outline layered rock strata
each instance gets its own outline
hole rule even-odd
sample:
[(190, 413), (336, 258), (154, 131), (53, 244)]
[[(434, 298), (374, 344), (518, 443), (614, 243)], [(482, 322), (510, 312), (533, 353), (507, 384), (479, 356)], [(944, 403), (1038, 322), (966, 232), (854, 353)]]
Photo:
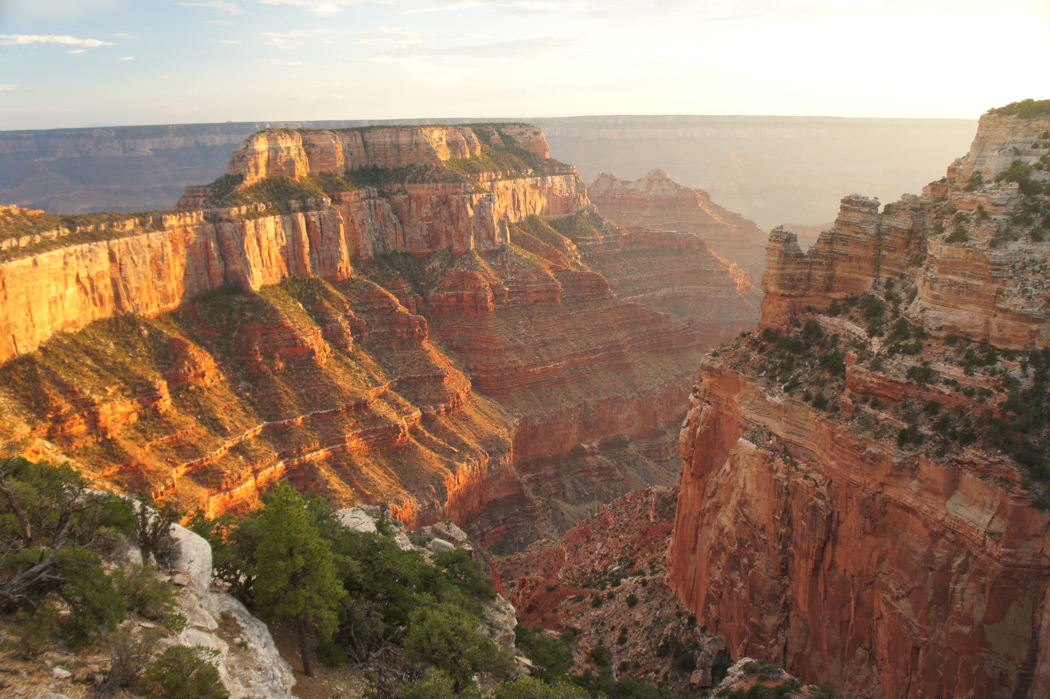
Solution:
[[(199, 294), (222, 287), (256, 289), (291, 276), (315, 275), (334, 282), (350, 277), (351, 261), (394, 251), (422, 256), (450, 248), (456, 255), (475, 248), (491, 250), (507, 243), (507, 224), (534, 214), (553, 216), (572, 214), (587, 204), (583, 185), (570, 166), (553, 166), (565, 174), (505, 176), (501, 172), (482, 174), (476, 181), (456, 183), (438, 182), (401, 185), (388, 189), (364, 188), (305, 203), (311, 210), (278, 215), (263, 205), (152, 217), (146, 224), (133, 217), (124, 222), (53, 230), (9, 238), (0, 267), (0, 361), (31, 351), (57, 331), (72, 331), (117, 313), (153, 314), (173, 309)], [(230, 169), (253, 179), (276, 174), (325, 173), (333, 166), (312, 147), (313, 162), (306, 156), (307, 146), (327, 135), (330, 141), (341, 143), (337, 137), (367, 134), (363, 156), (340, 152), (338, 163), (389, 168), (408, 162), (440, 163), (454, 153), (467, 159), (481, 148), (473, 129), (403, 129), (352, 131), (348, 134), (308, 133), (262, 131), (236, 153)], [(523, 128), (507, 132), (537, 152), (543, 152), (542, 134)], [(204, 203), (202, 194), (183, 198), (185, 206)], [(475, 151), (449, 149), (470, 142)]]
[(493, 559), (492, 572), (498, 588), (516, 605), (519, 622), (527, 627), (542, 626), (548, 634), (574, 629), (574, 672), (595, 671), (588, 651), (601, 644), (610, 649), (621, 677), (627, 673), (647, 683), (679, 690), (709, 689), (724, 676), (729, 663), (723, 642), (698, 625), (667, 585), (663, 565), (674, 516), (674, 505), (677, 495), (675, 488), (652, 487), (631, 493), (612, 502), (565, 533), (559, 540), (540, 540), (518, 555)]
[(765, 324), (778, 325), (808, 307), (823, 308), (852, 294), (867, 293), (882, 279), (902, 279), (916, 286), (917, 293), (906, 313), (940, 336), (954, 332), (988, 340), (996, 345), (1020, 348), (1050, 341), (1050, 291), (1040, 279), (1050, 260), (1043, 240), (1050, 226), (1039, 201), (1047, 182), (1046, 169), (1050, 156), (1050, 118), (1023, 119), (1018, 117), (984, 114), (970, 153), (952, 164), (946, 177), (925, 187), (922, 196), (907, 195), (879, 211), (879, 202), (856, 194), (843, 199), (834, 227), (822, 233), (816, 244), (803, 255), (792, 232), (776, 228), (771, 234), (767, 254), (762, 317)]
[[(1050, 551), (1046, 402), (1046, 314), (1044, 216), (1050, 213), (1045, 165), (1050, 158), (1050, 122), (986, 114), (972, 152), (919, 197), (907, 197), (879, 212), (878, 202), (857, 196), (844, 198), (836, 225), (805, 255), (787, 230), (771, 233), (764, 287), (762, 333), (746, 336), (706, 357), (679, 444), (685, 464), (669, 562), (670, 583), (710, 631), (723, 637), (733, 658), (748, 655), (779, 663), (804, 681), (835, 686), (851, 697), (1042, 697), (1050, 687)], [(987, 156), (993, 150), (1009, 150), (1011, 162)], [(1020, 139), (1035, 153), (1012, 150)], [(963, 171), (986, 173), (960, 180)]]
[(694, 238), (631, 234), (588, 211), (586, 196), (572, 168), (548, 159), (542, 132), (532, 126), (353, 129), (335, 132), (271, 130), (254, 136), (233, 158), (228, 175), (207, 187), (189, 188), (183, 206), (224, 203), (221, 208), (88, 220), (15, 210), (2, 212), (0, 330), (3, 334), (3, 440), (48, 458), (72, 458), (101, 484), (129, 491), (146, 490), (213, 515), (253, 507), (263, 491), (284, 477), (337, 503), (386, 502), (396, 517), (414, 526), (446, 516), (482, 535), (484, 543), (517, 547), (540, 535), (555, 535), (625, 491), (676, 480), (675, 438), (702, 351), (754, 321), (754, 307), (736, 279)]
[(764, 265), (763, 249), (765, 236), (753, 222), (714, 203), (706, 191), (687, 188), (674, 182), (664, 170), (651, 170), (645, 177), (632, 182), (618, 179), (612, 174), (600, 173), (597, 179), (588, 185), (588, 195), (602, 214), (611, 220), (630, 229), (669, 230), (692, 234), (702, 239), (710, 249), (722, 257), (735, 262), (755, 280), (760, 279)]

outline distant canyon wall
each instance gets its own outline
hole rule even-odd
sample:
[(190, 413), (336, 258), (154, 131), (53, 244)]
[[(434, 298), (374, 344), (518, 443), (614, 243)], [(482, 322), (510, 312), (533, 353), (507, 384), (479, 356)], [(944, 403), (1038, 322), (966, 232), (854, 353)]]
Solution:
[[(715, 117), (711, 116), (603, 117), (528, 119), (545, 130), (553, 158), (576, 165), (588, 182), (604, 171), (633, 181), (654, 168), (663, 168), (679, 183), (708, 191), (715, 201), (768, 229), (781, 224), (823, 224), (843, 192), (860, 191), (892, 201), (905, 192), (916, 192), (968, 144), (974, 130), (973, 120), (857, 119), (818, 117)], [(383, 123), (362, 120), (319, 122), (262, 122), (0, 132), (0, 202), (63, 214), (105, 210), (128, 211), (172, 208), (185, 186), (211, 181), (226, 170), (233, 149), (256, 131), (271, 127), (332, 129)], [(452, 120), (405, 120), (405, 124), (446, 124)]]

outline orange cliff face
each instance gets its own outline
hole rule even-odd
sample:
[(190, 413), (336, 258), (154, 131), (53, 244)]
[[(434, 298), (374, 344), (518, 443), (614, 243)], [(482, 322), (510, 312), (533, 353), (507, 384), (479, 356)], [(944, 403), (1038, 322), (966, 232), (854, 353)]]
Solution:
[(737, 263), (754, 281), (761, 278), (764, 261), (763, 249), (764, 235), (753, 222), (712, 202), (707, 192), (688, 188), (675, 183), (664, 170), (652, 170), (647, 176), (633, 182), (621, 180), (610, 174), (600, 173), (598, 178), (588, 185), (588, 195), (602, 214), (611, 220), (630, 229), (669, 230), (692, 234), (702, 239), (715, 254)]
[[(1050, 527), (1046, 481), (1050, 477), (1047, 375), (1050, 365), (1044, 268), (1048, 248), (1036, 212), (1050, 212), (1046, 169), (1023, 165), (1050, 161), (1050, 120), (985, 115), (971, 155), (953, 165), (948, 178), (885, 208), (859, 195), (845, 198), (835, 226), (805, 255), (787, 230), (773, 230), (767, 254), (761, 333), (741, 338), (707, 356), (678, 445), (684, 464), (677, 517), (669, 555), (670, 584), (710, 631), (723, 637), (733, 658), (746, 655), (778, 662), (805, 681), (831, 685), (849, 696), (893, 697), (1044, 696), (1050, 689)], [(1010, 150), (1017, 139), (1027, 142), (1020, 166), (987, 156), (995, 148)], [(961, 162), (985, 169), (984, 181), (960, 180)]]
[(882, 279), (901, 279), (917, 288), (906, 315), (941, 337), (953, 333), (986, 340), (1003, 347), (1022, 348), (1050, 342), (1050, 288), (1044, 282), (1050, 251), (1043, 242), (1048, 226), (1040, 197), (1045, 196), (1045, 169), (1050, 161), (1050, 139), (1040, 138), (1050, 131), (1050, 117), (1026, 119), (987, 113), (982, 119), (970, 152), (949, 167), (947, 177), (924, 188), (923, 196), (908, 195), (879, 211), (879, 202), (855, 194), (843, 199), (834, 228), (823, 233), (806, 255), (800, 251), (793, 233), (778, 228), (771, 233), (763, 282), (762, 324), (779, 325), (809, 306), (820, 309), (851, 295), (869, 292)]
[[(544, 173), (481, 173), (476, 181), (405, 184), (379, 189), (369, 187), (300, 202), (290, 202), (286, 214), (264, 204), (156, 216), (144, 226), (132, 218), (122, 222), (46, 230), (0, 241), (0, 361), (31, 351), (56, 332), (77, 330), (92, 321), (123, 312), (150, 314), (172, 309), (203, 292), (226, 286), (256, 289), (291, 276), (315, 275), (335, 282), (350, 277), (351, 261), (396, 251), (422, 256), (450, 248), (456, 255), (472, 249), (492, 250), (507, 243), (507, 224), (534, 214), (563, 217), (587, 206), (585, 191), (574, 169), (559, 164), (545, 168)], [(347, 135), (327, 132), (300, 132), (266, 131), (254, 136), (232, 159), (231, 168), (252, 181), (264, 176), (331, 172), (327, 158), (306, 158), (307, 143)], [(353, 161), (354, 167), (401, 167), (405, 162), (442, 163), (439, 154), (466, 154), (446, 145), (468, 141), (475, 131), (465, 128), (416, 127), (351, 131), (351, 135), (365, 133), (372, 159)], [(511, 130), (529, 147), (541, 153), (542, 136), (523, 126)], [(200, 206), (209, 190), (197, 187), (182, 200), (181, 207)], [(40, 294), (41, 283), (49, 292)]]
[[(446, 516), (510, 547), (560, 532), (622, 492), (678, 478), (673, 444), (702, 351), (755, 321), (755, 308), (729, 270), (702, 246), (629, 233), (592, 213), (574, 169), (548, 159), (542, 131), (525, 125), (262, 133), (234, 155), (230, 177), (188, 191), (179, 213), (68, 220), (11, 210), (2, 224), (17, 233), (0, 238), (2, 364), (0, 439), (32, 455), (71, 459), (101, 485), (133, 492), (145, 489), (213, 514), (252, 507), (261, 493), (282, 477), (338, 502), (386, 502), (401, 520), (416, 524)], [(627, 250), (632, 260), (616, 269), (610, 260)]]

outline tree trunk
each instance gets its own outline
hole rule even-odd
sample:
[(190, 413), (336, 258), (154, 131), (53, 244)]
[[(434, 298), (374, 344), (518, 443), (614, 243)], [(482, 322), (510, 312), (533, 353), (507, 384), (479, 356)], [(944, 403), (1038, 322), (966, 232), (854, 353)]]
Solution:
[(314, 677), (308, 660), (307, 643), (307, 633), (305, 621), (302, 617), (298, 617), (298, 630), (302, 662), (304, 674), (308, 677)]

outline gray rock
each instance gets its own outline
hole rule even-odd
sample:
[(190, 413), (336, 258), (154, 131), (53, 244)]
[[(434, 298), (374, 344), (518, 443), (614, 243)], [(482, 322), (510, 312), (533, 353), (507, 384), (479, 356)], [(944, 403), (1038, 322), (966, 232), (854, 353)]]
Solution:
[[(264, 623), (250, 614), (240, 602), (228, 594), (212, 592), (208, 597), (208, 605), (214, 618), (219, 619), (227, 611), (242, 629), (235, 640), (246, 643), (246, 652), (237, 654), (236, 661), (227, 663), (228, 680), (227, 685), (233, 699), (248, 699), (252, 697), (264, 697), (275, 699), (295, 699), (291, 689), (296, 682), (290, 665), (280, 657), (269, 631)], [(246, 656), (250, 657), (250, 662), (243, 660)]]
[(451, 551), (456, 549), (456, 546), (450, 542), (442, 539), (434, 538), (427, 545), (427, 549), (433, 552), (446, 551)]
[(51, 674), (53, 678), (58, 679), (67, 679), (71, 677), (72, 673), (64, 668), (57, 666), (51, 669)]
[(352, 531), (360, 533), (372, 533), (377, 531), (375, 524), (375, 519), (366, 511), (361, 508), (355, 507), (339, 510), (336, 514), (342, 524)]
[(177, 584), (184, 586), (199, 600), (203, 600), (207, 593), (211, 582), (212, 572), (212, 554), (210, 546), (204, 539), (182, 526), (175, 524), (172, 528), (172, 535), (177, 543), (177, 552), (172, 563), (173, 579)]

